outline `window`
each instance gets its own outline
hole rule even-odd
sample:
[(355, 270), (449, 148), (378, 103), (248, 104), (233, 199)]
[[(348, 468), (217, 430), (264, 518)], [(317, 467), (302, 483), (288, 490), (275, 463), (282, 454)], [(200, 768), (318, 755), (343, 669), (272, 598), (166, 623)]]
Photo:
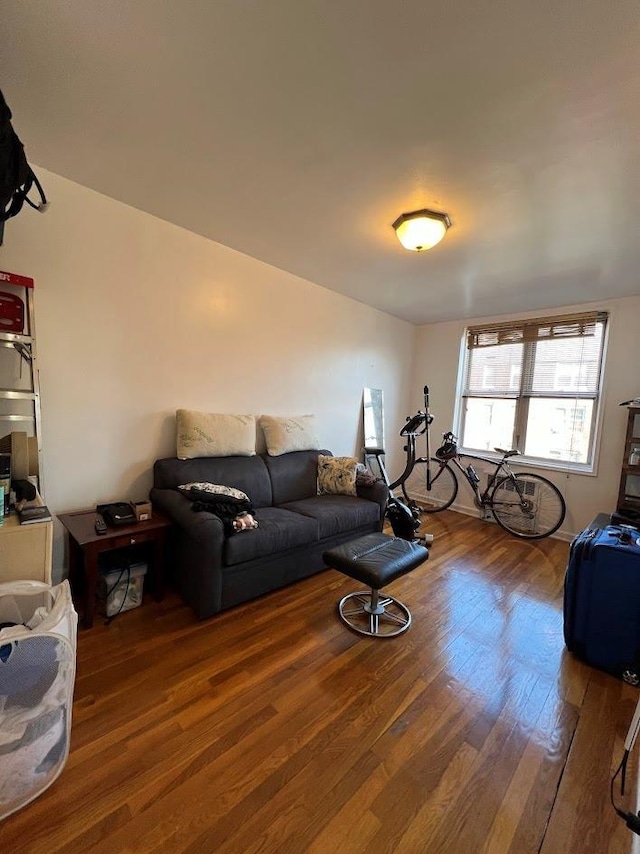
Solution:
[(496, 447), (517, 448), (528, 457), (542, 460), (592, 466), (596, 418), (602, 369), (604, 334), (607, 317), (606, 313), (599, 312), (472, 327), (467, 330), (467, 346), (464, 358), (459, 432), (463, 447), (469, 450), (490, 451)]

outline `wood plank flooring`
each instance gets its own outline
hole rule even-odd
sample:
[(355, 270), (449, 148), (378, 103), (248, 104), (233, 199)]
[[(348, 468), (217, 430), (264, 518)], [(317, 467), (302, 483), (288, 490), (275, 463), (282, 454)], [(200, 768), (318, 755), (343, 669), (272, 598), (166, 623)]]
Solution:
[[(45, 794), (0, 825), (0, 851), (15, 854), (174, 852), (245, 854), (257, 852), (448, 854), (631, 852), (632, 835), (609, 805), (609, 785), (637, 699), (638, 691), (577, 661), (564, 650), (562, 634), (562, 587), (569, 546), (559, 541), (520, 542), (489, 523), (447, 511), (427, 519), (427, 529), (436, 535), (428, 563), (391, 585), (390, 591), (410, 607), (414, 621), (408, 633), (385, 641), (356, 636), (337, 620), (336, 601), (359, 586), (333, 569), (200, 623), (173, 593), (160, 604), (148, 599), (143, 607), (80, 633), (71, 754), (63, 774)], [(631, 792), (624, 799), (625, 810), (635, 808)]]

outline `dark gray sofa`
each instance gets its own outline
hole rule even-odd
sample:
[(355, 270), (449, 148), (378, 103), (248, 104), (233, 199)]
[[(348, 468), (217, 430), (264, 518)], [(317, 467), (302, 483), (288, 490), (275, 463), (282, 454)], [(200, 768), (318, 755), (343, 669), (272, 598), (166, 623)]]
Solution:
[[(388, 492), (385, 483), (379, 482), (370, 487), (358, 487), (358, 496), (317, 495), (317, 454), (330, 454), (325, 450), (294, 452), (276, 456), (204, 458), (181, 460), (176, 458), (157, 460), (154, 466), (154, 485), (151, 491), (151, 501), (172, 519), (175, 525), (172, 560), (176, 584), (184, 599), (201, 619), (315, 573), (325, 568), (321, 555), (328, 549), (370, 532), (381, 531)], [(196, 481), (205, 481), (237, 488), (249, 495), (260, 527), (224, 538), (222, 521), (210, 512), (193, 512), (191, 501), (176, 489), (179, 485)]]

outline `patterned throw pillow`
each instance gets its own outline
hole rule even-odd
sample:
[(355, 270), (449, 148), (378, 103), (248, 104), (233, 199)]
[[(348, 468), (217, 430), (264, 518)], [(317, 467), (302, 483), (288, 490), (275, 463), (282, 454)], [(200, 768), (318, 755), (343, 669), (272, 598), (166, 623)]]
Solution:
[(276, 456), (295, 451), (320, 449), (320, 445), (316, 431), (315, 416), (311, 414), (309, 415), (276, 417), (263, 415), (259, 420), (261, 426), (263, 430), (268, 454), (272, 456)]
[(193, 499), (211, 496), (213, 500), (217, 497), (239, 501), (248, 501), (248, 496), (243, 492), (235, 488), (208, 482), (191, 482), (177, 487), (182, 493)]
[(336, 457), (319, 454), (318, 459), (318, 488), (319, 494), (338, 494), (355, 496), (357, 492), (356, 487), (356, 474), (358, 462), (354, 457)]
[(372, 487), (378, 482), (379, 478), (376, 478), (368, 468), (362, 463), (358, 463), (356, 473), (356, 487), (360, 486), (367, 487)]

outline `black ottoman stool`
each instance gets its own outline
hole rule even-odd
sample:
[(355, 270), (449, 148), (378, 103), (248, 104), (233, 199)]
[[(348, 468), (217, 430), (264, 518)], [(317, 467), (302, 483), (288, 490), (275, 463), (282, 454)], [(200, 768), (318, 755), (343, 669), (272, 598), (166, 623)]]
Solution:
[(349, 594), (340, 601), (338, 607), (340, 617), (347, 626), (358, 633), (374, 637), (393, 637), (407, 630), (412, 622), (409, 608), (391, 596), (380, 597), (379, 592), (381, 588), (422, 564), (428, 558), (429, 550), (415, 542), (397, 538), (381, 533), (372, 533), (324, 552), (323, 559), (327, 565), (369, 586), (371, 591), (358, 592)]

